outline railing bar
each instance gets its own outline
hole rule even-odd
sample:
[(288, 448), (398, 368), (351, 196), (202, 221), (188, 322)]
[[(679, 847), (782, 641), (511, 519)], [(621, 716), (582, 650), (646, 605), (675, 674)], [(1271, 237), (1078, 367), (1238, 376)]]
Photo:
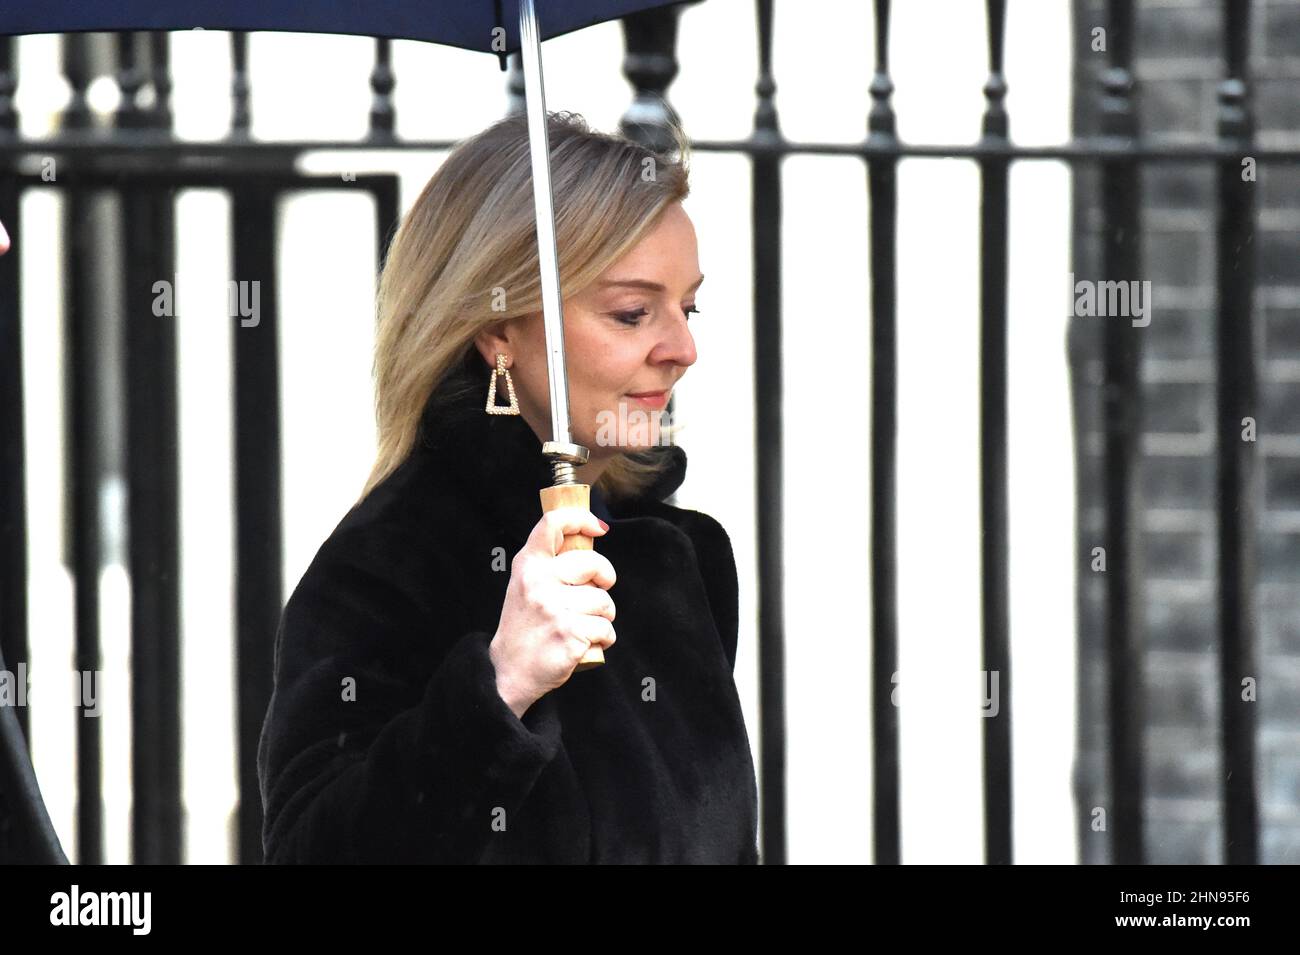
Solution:
[(162, 276), (174, 276), (172, 195), (156, 186), (137, 184), (123, 190), (123, 223), (126, 248), (126, 312), (127, 462), (129, 497), (129, 554), (131, 573), (133, 750), (132, 859), (135, 864), (180, 864), (182, 851), (180, 695), (179, 480), (177, 413), (176, 317), (153, 314), (154, 284)]
[(170, 73), (169, 33), (162, 31), (151, 31), (146, 34), (148, 38), (151, 63), (150, 77), (154, 90), (154, 102), (151, 116), (148, 121), (150, 127), (160, 135), (166, 137), (172, 137), (173, 119), (171, 105), (172, 81)]
[[(255, 864), (262, 862), (262, 805), (256, 761), (257, 745), (272, 691), (274, 635), (278, 632), (282, 607), (282, 546), (280, 405), (276, 249), (277, 192), (265, 183), (253, 182), (232, 190), (232, 256), (239, 307), (232, 316), (236, 530), (235, 549), (236, 648), (238, 749), (238, 863)], [(254, 315), (244, 316), (243, 311), (255, 301), (258, 307)]]
[[(1089, 163), (1120, 159), (1155, 162), (1188, 163), (1222, 161), (1236, 154), (1222, 143), (1165, 143), (1154, 137), (1128, 143), (1105, 138), (1044, 146), (1005, 144), (920, 144), (878, 140), (850, 143), (802, 143), (785, 140), (692, 140), (690, 146), (696, 152), (728, 152), (743, 155), (818, 155), (869, 158), (873, 157), (967, 159), (1002, 157), (1014, 160)], [(18, 156), (71, 155), (97, 160), (149, 157), (177, 163), (223, 159), (263, 166), (291, 167), (300, 155), (315, 151), (383, 150), (400, 151), (445, 151), (457, 145), (459, 140), (394, 140), (378, 145), (369, 140), (253, 142), (238, 141), (182, 142), (168, 136), (139, 131), (118, 141), (107, 141), (95, 134), (68, 133), (53, 137), (18, 140), (0, 136), (0, 157)], [(1300, 148), (1259, 145), (1252, 156), (1261, 164), (1300, 164)]]
[[(766, 866), (787, 864), (787, 727), (785, 685), (786, 674), (782, 554), (784, 549), (783, 450), (784, 446), (781, 303), (781, 248), (782, 188), (779, 156), (755, 156), (752, 166), (752, 237), (754, 306), (755, 443), (760, 682), (760, 711), (761, 859)], [(775, 95), (776, 85), (772, 69), (773, 13), (771, 0), (758, 0), (759, 76), (755, 87), (757, 98), (752, 137), (768, 141), (781, 139)]]
[[(109, 170), (95, 171), (59, 167), (58, 181), (44, 181), (38, 172), (10, 176), (13, 182), (26, 186), (37, 186), (51, 189), (90, 188), (111, 188), (134, 182), (162, 183), (171, 189), (194, 188), (216, 188), (231, 189), (249, 180), (247, 171), (195, 171), (191, 172), (140, 170), (114, 172)], [(358, 174), (354, 180), (343, 181), (338, 175), (307, 176), (267, 173), (256, 176), (260, 182), (275, 185), (277, 191), (340, 191), (355, 192), (359, 189), (372, 192), (389, 178), (388, 174)]]
[(370, 78), (373, 100), (370, 116), (369, 136), (375, 140), (387, 140), (393, 138), (395, 130), (395, 109), (393, 95), (396, 79), (391, 63), (391, 39), (378, 37), (375, 41), (375, 59)]
[[(132, 860), (134, 864), (178, 864), (182, 863), (183, 825), (181, 782), (179, 479), (176, 328), (174, 315), (155, 315), (155, 282), (175, 275), (175, 252), (173, 192), (153, 176), (139, 176), (118, 186), (123, 243), (127, 251), (123, 267), (124, 302), (126, 471), (128, 494), (128, 556), (131, 592), (132, 753)], [(150, 59), (149, 75), (157, 97), (153, 109), (143, 112), (124, 102), (129, 122), (165, 133), (170, 133), (170, 47), (166, 34), (146, 33)], [(119, 36), (123, 77), (136, 73), (133, 43)]]
[[(65, 200), (64, 234), (72, 237), (69, 241), (68, 271), (64, 284), (67, 307), (65, 352), (68, 358), (65, 386), (68, 397), (66, 492), (70, 498), (70, 519), (71, 567), (74, 579), (74, 669), (83, 675), (100, 672), (99, 631), (99, 455), (94, 416), (99, 400), (95, 316), (90, 306), (93, 278), (91, 261), (94, 251), (89, 235), (93, 232), (92, 197), (84, 191), (72, 191)], [(94, 865), (103, 863), (100, 722), (81, 713), (77, 723), (77, 863)]]
[[(1226, 159), (1218, 170), (1217, 333), (1218, 505), (1220, 668), (1220, 702), (1223, 740), (1224, 864), (1253, 865), (1258, 863), (1258, 809), (1256, 785), (1256, 701), (1242, 686), (1248, 678), (1258, 678), (1257, 658), (1258, 622), (1255, 608), (1257, 523), (1258, 517), (1256, 440), (1243, 440), (1244, 419), (1258, 419), (1253, 303), (1255, 276), (1255, 176), (1238, 160)], [(1219, 88), (1218, 133), (1221, 141), (1241, 157), (1252, 156), (1253, 123), (1248, 76), (1250, 2), (1225, 2), (1223, 12), (1226, 45), (1226, 75)]]
[(127, 130), (136, 129), (143, 125), (144, 116), (138, 105), (138, 94), (144, 83), (144, 75), (140, 68), (137, 53), (140, 34), (135, 32), (122, 32), (115, 35), (118, 69), (116, 75), (116, 80), (120, 94), (120, 104), (113, 116), (113, 124), (117, 130)]
[[(897, 211), (896, 156), (882, 151), (868, 159), (868, 225), (871, 272), (871, 332), (870, 472), (871, 620), (873, 812), (873, 861), (881, 866), (901, 863), (899, 743), (899, 717), (892, 697), (898, 676), (897, 531), (896, 447), (897, 443), (896, 221)], [(869, 141), (885, 148), (896, 141), (896, 124), (891, 98), (894, 87), (888, 71), (888, 39), (890, 8), (889, 0), (874, 0), (876, 62), (870, 89), (872, 104), (868, 118)]]
[(382, 273), (387, 257), (391, 242), (400, 223), (400, 180), (394, 176), (358, 177), (359, 185), (364, 177), (369, 182), (362, 184), (371, 192), (375, 203), (378, 271)]
[(231, 138), (237, 140), (249, 139), (251, 127), (251, 109), (250, 105), (251, 87), (248, 66), (248, 37), (245, 31), (233, 31), (230, 35), (232, 73), (231, 86), (232, 109), (231, 126)]
[[(92, 306), (96, 289), (93, 194), (75, 187), (66, 194), (63, 209), (63, 227), (69, 249), (65, 262), (65, 448), (66, 564), (71, 568), (74, 584), (74, 667), (82, 675), (100, 672), (99, 608), (101, 447), (94, 423), (100, 406), (101, 368), (97, 314)], [(103, 810), (100, 721), (88, 715), (83, 695), (76, 724), (77, 761), (76, 863), (86, 865), (103, 864)], [(72, 92), (61, 117), (64, 123), (81, 129), (91, 122), (85, 94), (89, 81), (89, 38), (81, 33), (62, 37), (63, 68)]]
[[(25, 486), (25, 446), (23, 350), (21, 295), (22, 222), (20, 216), (22, 184), (7, 173), (0, 181), (0, 223), (5, 223), (14, 245), (0, 260), (0, 650), (16, 680), (29, 667), (28, 572), (28, 535)], [(14, 39), (0, 36), (0, 128), (17, 117), (9, 108), (17, 76), (12, 70)], [(14, 707), (24, 737), (30, 745), (29, 711), (26, 706)]]
[[(1106, 582), (1106, 664), (1109, 687), (1109, 745), (1113, 863), (1140, 864), (1144, 861), (1143, 741), (1144, 737), (1141, 626), (1140, 514), (1137, 498), (1140, 459), (1141, 395), (1138, 373), (1142, 329), (1133, 326), (1127, 317), (1112, 317), (1103, 328), (1103, 417), (1105, 436), (1105, 545), (1108, 552)], [(1105, 280), (1135, 281), (1140, 270), (1139, 171), (1130, 158), (1103, 162), (1101, 176), (1103, 228), (1102, 266)], [(1103, 75), (1102, 122), (1105, 133), (1116, 138), (1132, 137), (1137, 132), (1131, 64), (1133, 13), (1131, 0), (1109, 0), (1110, 66)]]
[[(981, 317), (980, 380), (982, 653), (987, 709), (982, 712), (984, 775), (985, 854), (987, 864), (1008, 865), (1013, 862), (1012, 814), (1011, 675), (1010, 643), (1007, 395), (1008, 163), (1003, 157), (982, 159), (980, 218)], [(984, 142), (1006, 142), (1009, 124), (1004, 102), (1007, 89), (1001, 61), (1005, 28), (1005, 0), (987, 0), (990, 73), (984, 88), (986, 107), (982, 123)]]
[(17, 36), (0, 36), (0, 134), (14, 134), (19, 126), (15, 97), (18, 81), (17, 64)]

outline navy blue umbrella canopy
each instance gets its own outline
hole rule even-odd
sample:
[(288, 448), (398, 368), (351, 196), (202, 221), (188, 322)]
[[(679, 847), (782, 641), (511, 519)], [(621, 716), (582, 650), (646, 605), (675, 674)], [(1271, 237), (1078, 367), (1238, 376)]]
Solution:
[[(488, 53), (511, 53), (521, 50), (519, 0), (6, 0), (0, 4), (0, 34), (28, 34), (97, 31), (205, 29), (239, 31), (273, 31), (346, 34), (427, 41)], [(640, 11), (668, 5), (674, 0), (534, 0), (542, 41)]]

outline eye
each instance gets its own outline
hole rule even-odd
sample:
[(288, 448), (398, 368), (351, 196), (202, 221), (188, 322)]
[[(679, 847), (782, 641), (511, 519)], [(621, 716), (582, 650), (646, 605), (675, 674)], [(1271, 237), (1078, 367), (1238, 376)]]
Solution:
[[(635, 310), (623, 312), (610, 313), (620, 322), (628, 326), (637, 327), (640, 323), (640, 318), (648, 314), (646, 309), (643, 308)], [(685, 308), (684, 310), (687, 315), (695, 314), (699, 314), (699, 310), (696, 306), (692, 305)]]
[(624, 324), (631, 326), (638, 326), (640, 317), (647, 315), (647, 311), (643, 308), (632, 311), (613, 313), (613, 317)]

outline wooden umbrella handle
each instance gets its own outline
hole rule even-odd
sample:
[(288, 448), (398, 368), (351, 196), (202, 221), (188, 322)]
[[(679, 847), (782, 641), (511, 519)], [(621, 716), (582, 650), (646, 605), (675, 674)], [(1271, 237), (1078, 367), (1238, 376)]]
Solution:
[[(541, 488), (540, 493), (542, 509), (544, 513), (563, 507), (577, 507), (590, 509), (590, 485), (584, 484), (562, 485)], [(574, 550), (594, 550), (594, 538), (581, 533), (566, 534), (558, 553), (563, 553)], [(574, 673), (604, 664), (605, 660), (602, 649), (599, 645), (592, 644), (575, 668)]]

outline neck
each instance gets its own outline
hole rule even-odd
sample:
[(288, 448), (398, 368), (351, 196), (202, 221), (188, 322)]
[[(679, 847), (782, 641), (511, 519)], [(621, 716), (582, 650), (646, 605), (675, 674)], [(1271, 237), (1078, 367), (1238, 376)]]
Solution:
[(589, 460), (588, 463), (575, 469), (575, 473), (578, 483), (588, 484), (594, 487), (598, 479), (610, 463), (610, 459), (602, 458), (595, 460)]
[[(604, 453), (607, 449), (601, 448), (589, 448), (590, 456), (588, 462), (575, 468), (575, 478), (577, 483), (586, 484), (594, 487), (597, 481), (612, 460), (612, 456)], [(523, 416), (540, 441), (545, 441), (541, 434), (550, 434), (549, 420), (545, 422), (545, 428), (541, 431), (530, 414), (525, 411)]]

